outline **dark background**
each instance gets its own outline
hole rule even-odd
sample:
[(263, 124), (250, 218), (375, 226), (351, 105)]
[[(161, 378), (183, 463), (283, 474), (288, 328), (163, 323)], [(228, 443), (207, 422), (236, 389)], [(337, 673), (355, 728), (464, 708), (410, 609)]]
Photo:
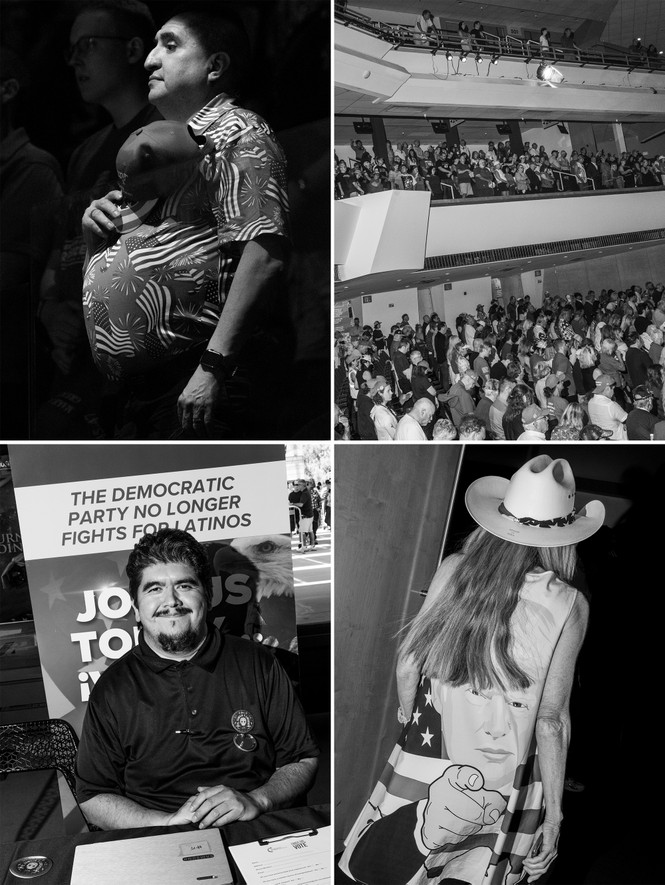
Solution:
[[(230, 3), (151, 0), (146, 4), (153, 14), (157, 30), (174, 13), (193, 6), (225, 7), (241, 16), (249, 36), (252, 49), (251, 71), (241, 103), (265, 117), (276, 133), (287, 154), (293, 249), (289, 278), (290, 310), (297, 332), (296, 364), (290, 389), (273, 394), (284, 398), (284, 437), (296, 439), (329, 439), (330, 235), (330, 17), (328, 0), (244, 0)], [(33, 144), (54, 154), (65, 173), (72, 152), (83, 140), (110, 121), (105, 111), (81, 101), (72, 70), (62, 56), (68, 46), (71, 24), (83, 4), (69, 0), (0, 0), (1, 43), (17, 52), (25, 62), (30, 74), (17, 124), (26, 128)], [(14, 431), (14, 414), (0, 423), (0, 434), (19, 439), (27, 434)], [(12, 336), (12, 317), (4, 318), (3, 335)], [(300, 393), (305, 379), (310, 390), (315, 389), (319, 395), (304, 397)], [(280, 433), (269, 433), (265, 438), (279, 438)]]
[[(606, 442), (594, 445), (503, 446), (466, 445), (457, 489), (465, 489), (481, 475), (511, 476), (523, 463), (543, 452), (570, 461), (578, 491), (628, 504), (624, 517), (577, 545), (581, 568), (575, 583), (590, 602), (590, 624), (578, 662), (571, 702), (571, 742), (565, 775), (585, 785), (583, 792), (564, 791), (559, 857), (549, 877), (538, 881), (550, 885), (644, 885), (663, 881), (662, 866), (656, 863), (661, 828), (659, 813), (661, 798), (659, 752), (653, 743), (653, 723), (662, 719), (659, 698), (662, 678), (655, 675), (654, 666), (662, 673), (658, 652), (663, 642), (662, 596), (665, 585), (665, 446), (655, 444), (615, 444)], [(474, 526), (464, 504), (464, 495), (457, 493), (446, 546), (446, 556)]]

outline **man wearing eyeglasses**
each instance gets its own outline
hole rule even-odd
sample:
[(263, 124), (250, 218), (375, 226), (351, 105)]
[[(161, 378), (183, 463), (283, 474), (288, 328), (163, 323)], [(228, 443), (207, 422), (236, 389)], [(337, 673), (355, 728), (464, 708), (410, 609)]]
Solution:
[[(37, 436), (63, 438), (89, 438), (100, 434), (97, 418), (102, 382), (92, 364), (84, 331), (81, 304), (81, 281), (85, 247), (81, 231), (81, 217), (91, 200), (106, 193), (116, 182), (115, 161), (118, 150), (132, 132), (152, 121), (161, 119), (161, 114), (147, 101), (147, 78), (143, 65), (154, 35), (154, 21), (147, 6), (137, 0), (95, 0), (82, 8), (72, 25), (64, 59), (72, 69), (83, 102), (103, 107), (111, 117), (111, 122), (86, 140), (74, 151), (67, 169), (66, 197), (54, 236), (50, 261), (41, 281), (39, 315), (50, 340), (51, 356), (58, 370), (50, 391), (51, 399), (40, 411)], [(52, 367), (42, 369), (46, 375)]]
[[(187, 124), (192, 137), (201, 147), (200, 173), (206, 184), (206, 201), (213, 213), (219, 249), (217, 287), (211, 285), (200, 304), (200, 318), (183, 329), (176, 296), (170, 290), (151, 297), (149, 316), (137, 302), (129, 306), (135, 327), (154, 329), (161, 348), (152, 371), (128, 379), (134, 403), (154, 415), (159, 436), (234, 438), (257, 435), (274, 423), (250, 408), (252, 395), (258, 397), (267, 371), (278, 388), (287, 375), (293, 337), (283, 282), (289, 239), (285, 156), (268, 124), (254, 113), (239, 106), (235, 100), (248, 76), (249, 42), (240, 21), (210, 5), (205, 9), (194, 7), (173, 16), (156, 32), (155, 45), (145, 63), (149, 79), (149, 99), (167, 119)], [(113, 241), (115, 212), (122, 192), (114, 190), (91, 204), (82, 221), (90, 253)], [(87, 310), (91, 341), (104, 337), (104, 347), (123, 347), (120, 334), (113, 337), (117, 313), (124, 304), (111, 290), (110, 300), (95, 298), (94, 311)], [(149, 331), (134, 345), (138, 358), (150, 346)], [(255, 421), (256, 433), (250, 434), (248, 422)], [(172, 417), (168, 427), (161, 418), (166, 414)], [(165, 377), (169, 377), (169, 390), (163, 390)], [(274, 421), (284, 420), (282, 414), (274, 414)], [(111, 342), (103, 333), (111, 328)], [(278, 408), (276, 401), (262, 408)], [(174, 363), (179, 375), (172, 379)]]

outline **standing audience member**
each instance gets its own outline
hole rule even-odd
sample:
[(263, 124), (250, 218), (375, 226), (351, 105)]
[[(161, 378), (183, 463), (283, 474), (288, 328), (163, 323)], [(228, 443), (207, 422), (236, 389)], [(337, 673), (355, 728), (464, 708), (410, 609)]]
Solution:
[(610, 438), (616, 440), (623, 440), (627, 439), (625, 423), (629, 414), (613, 399), (615, 384), (612, 378), (605, 374), (600, 374), (596, 379), (596, 386), (595, 391), (588, 404), (589, 417), (591, 422), (602, 429), (612, 432)]
[[(288, 245), (288, 210), (284, 154), (267, 122), (237, 104), (235, 99), (246, 80), (250, 63), (248, 38), (239, 19), (211, 7), (202, 12), (195, 7), (172, 16), (158, 31), (155, 45), (144, 64), (149, 76), (149, 100), (169, 120), (185, 124), (194, 140), (204, 146), (198, 166), (201, 208), (212, 218), (218, 245), (216, 276), (210, 284), (192, 294), (178, 290), (174, 277), (161, 285), (158, 295), (151, 293), (149, 311), (136, 299), (134, 336), (130, 336), (131, 354), (123, 352), (124, 381), (130, 389), (133, 412), (141, 417), (146, 433), (155, 438), (243, 438), (260, 436), (259, 424), (279, 420), (280, 398), (274, 397), (257, 410), (252, 406), (268, 375), (277, 387), (287, 382), (290, 359), (290, 331), (283, 279)], [(116, 329), (123, 310), (122, 292), (111, 287), (110, 298), (104, 298), (100, 282), (88, 272), (84, 294), (88, 331), (97, 365), (108, 375), (115, 371), (107, 355), (110, 348), (116, 361), (127, 344), (126, 337), (104, 331)], [(82, 226), (90, 254), (107, 244), (121, 192), (114, 189), (88, 206)], [(181, 310), (189, 311), (187, 324), (179, 323), (178, 297), (182, 298)], [(159, 344), (152, 348), (149, 363), (144, 356), (159, 328)], [(167, 212), (168, 200), (159, 211)]]
[(90, 201), (101, 197), (117, 184), (115, 161), (119, 149), (133, 132), (162, 116), (148, 101), (148, 83), (143, 64), (154, 38), (155, 24), (148, 7), (138, 0), (94, 0), (80, 9), (71, 27), (67, 60), (72, 69), (83, 101), (103, 108), (112, 119), (108, 125), (88, 138), (74, 151), (68, 166), (65, 185), (66, 196), (52, 235), (51, 253), (40, 284), (39, 317), (50, 341), (51, 368), (43, 360), (37, 372), (49, 379), (44, 401), (37, 415), (37, 436), (41, 438), (84, 439), (114, 436), (114, 416), (113, 405), (113, 385), (106, 385), (93, 366), (85, 333), (81, 297), (81, 285), (86, 249), (80, 221)]
[(2, 114), (0, 120), (0, 197), (2, 208), (0, 215), (0, 258), (2, 271), (0, 278), (0, 422), (4, 438), (22, 438), (28, 436), (27, 404), (30, 393), (28, 385), (30, 348), (26, 345), (33, 337), (31, 310), (37, 299), (34, 283), (43, 274), (51, 246), (47, 220), (55, 215), (62, 198), (62, 173), (56, 158), (32, 144), (25, 128), (21, 125), (25, 94), (29, 81), (27, 68), (17, 54), (3, 46), (0, 56), (0, 69), (2, 89)]
[(423, 429), (426, 426), (432, 421), (435, 411), (435, 407), (430, 399), (424, 398), (415, 402), (411, 410), (402, 417), (398, 422), (395, 440), (425, 441), (427, 437)]

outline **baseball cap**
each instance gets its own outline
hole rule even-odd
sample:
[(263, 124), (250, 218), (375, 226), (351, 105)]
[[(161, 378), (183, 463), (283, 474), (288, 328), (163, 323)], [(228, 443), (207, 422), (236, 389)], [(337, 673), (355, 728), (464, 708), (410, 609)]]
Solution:
[(615, 382), (613, 378), (605, 373), (600, 373), (595, 379), (596, 390), (602, 390), (610, 386), (614, 386)]
[(184, 183), (203, 154), (185, 123), (160, 119), (133, 132), (120, 148), (116, 157), (116, 169), (124, 196), (130, 202), (154, 199), (170, 195)]
[(522, 422), (524, 425), (531, 424), (539, 418), (548, 416), (548, 412), (533, 403), (532, 405), (526, 407), (522, 412)]
[(637, 385), (633, 390), (633, 401), (643, 401), (653, 397), (652, 392), (644, 385)]

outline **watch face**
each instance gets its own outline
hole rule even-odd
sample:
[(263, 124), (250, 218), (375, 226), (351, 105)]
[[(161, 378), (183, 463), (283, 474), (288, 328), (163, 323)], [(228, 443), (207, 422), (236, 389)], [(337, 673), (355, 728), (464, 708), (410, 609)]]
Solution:
[(224, 369), (225, 357), (212, 351), (207, 351), (201, 356), (200, 363), (203, 368), (212, 371), (219, 371)]

